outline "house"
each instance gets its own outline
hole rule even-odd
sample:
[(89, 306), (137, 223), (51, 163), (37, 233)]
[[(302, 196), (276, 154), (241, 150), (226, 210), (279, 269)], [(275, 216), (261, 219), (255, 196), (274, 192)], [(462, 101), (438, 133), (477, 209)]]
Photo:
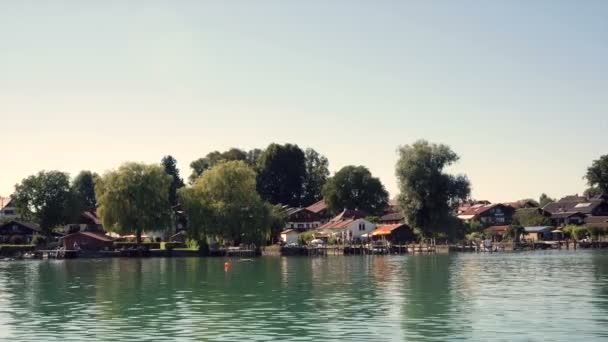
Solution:
[(113, 239), (110, 237), (100, 232), (84, 231), (79, 231), (63, 237), (63, 247), (67, 250), (79, 250), (91, 252), (111, 249), (113, 245)]
[(364, 235), (370, 233), (376, 229), (376, 225), (362, 218), (366, 216), (364, 212), (355, 210), (345, 210), (318, 229), (318, 232), (327, 234), (336, 238), (341, 242), (350, 242), (358, 240)]
[(95, 211), (90, 210), (88, 211), (84, 211), (75, 222), (70, 224), (66, 225), (65, 230), (66, 234), (74, 233), (80, 231), (93, 231), (104, 232), (102, 224)]
[(508, 230), (510, 226), (508, 225), (500, 225), (498, 226), (491, 226), (483, 230), (485, 236), (490, 238), (495, 241), (501, 241), (507, 233)]
[(460, 213), (457, 217), (465, 222), (478, 221), (485, 227), (496, 225), (507, 225), (511, 224), (515, 212), (515, 208), (499, 203), (497, 204), (477, 204), (472, 206), (468, 209)]
[(608, 230), (608, 216), (589, 216), (585, 218), (585, 225), (588, 227), (595, 227), (599, 228), (606, 229)]
[(556, 228), (552, 226), (536, 226), (534, 227), (524, 227), (524, 234), (523, 239), (530, 241), (549, 241), (553, 239), (553, 235), (552, 231)]
[(400, 244), (410, 242), (417, 240), (416, 236), (413, 231), (409, 226), (405, 224), (391, 224), (379, 225), (371, 234), (373, 240), (382, 240), (389, 241), (394, 244)]
[(390, 200), (389, 203), (388, 208), (384, 211), (383, 215), (379, 219), (380, 224), (405, 224), (406, 219), (402, 209), (399, 205), (396, 200)]
[(309, 211), (316, 214), (319, 221), (323, 224), (327, 222), (331, 219), (331, 214), (325, 200), (321, 200), (305, 208)]
[(582, 213), (577, 211), (576, 212), (557, 212), (552, 214), (551, 219), (554, 225), (558, 227), (566, 225), (581, 225), (585, 223), (586, 215)]
[(510, 206), (516, 209), (520, 209), (539, 208), (538, 203), (530, 199), (525, 199), (513, 202), (507, 202), (502, 204)]
[(1, 197), (0, 195), (0, 220), (4, 221), (5, 220), (13, 220), (18, 219), (19, 215), (17, 213), (17, 209), (14, 200), (10, 197)]
[(0, 226), (0, 243), (7, 244), (31, 244), (32, 238), (35, 234), (42, 234), (39, 226), (32, 223), (28, 223), (12, 220)]
[(604, 198), (600, 196), (588, 199), (588, 198), (575, 195), (573, 196), (567, 196), (555, 202), (547, 204), (543, 209), (549, 212), (553, 215), (560, 213), (574, 213), (579, 212), (587, 216), (608, 216), (608, 201)]
[(322, 222), (320, 218), (316, 213), (311, 211), (306, 208), (285, 208), (286, 222), (286, 229), (295, 229), (301, 231), (312, 229), (316, 229), (322, 225)]
[(467, 201), (463, 203), (457, 208), (456, 213), (458, 215), (462, 214), (470, 209), (474, 206), (482, 206), (489, 205), (492, 203), (486, 200), (470, 200), (472, 201)]
[(286, 230), (285, 230), (280, 233), (281, 241), (286, 244), (298, 243), (298, 239), (299, 235), (298, 231), (297, 231), (293, 229), (288, 229)]

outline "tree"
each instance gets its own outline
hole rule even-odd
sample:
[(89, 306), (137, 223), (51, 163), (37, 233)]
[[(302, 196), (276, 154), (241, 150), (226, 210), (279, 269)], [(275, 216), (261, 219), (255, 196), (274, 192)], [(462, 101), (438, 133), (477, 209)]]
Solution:
[(66, 173), (58, 171), (42, 171), (37, 174), (30, 176), (15, 186), (15, 191), (12, 196), (15, 202), (18, 212), (24, 220), (33, 221), (39, 224), (41, 228), (46, 235), (50, 235), (51, 229), (61, 225), (66, 224), (69, 218), (67, 208), (71, 198), (71, 193), (69, 175)]
[(166, 174), (171, 176), (172, 180), (169, 190), (169, 200), (172, 206), (178, 205), (177, 190), (181, 188), (185, 185), (182, 178), (180, 177), (176, 159), (170, 155), (167, 156), (163, 157), (161, 163), (163, 167)]
[(388, 204), (388, 194), (381, 182), (378, 178), (372, 176), (371, 172), (365, 166), (345, 166), (331, 178), (327, 182), (323, 189), (323, 195), (328, 206), (331, 211), (336, 212), (344, 209), (361, 210), (371, 215), (381, 215)]
[(215, 151), (209, 153), (203, 158), (198, 159), (192, 162), (190, 165), (193, 171), (189, 179), (190, 183), (193, 184), (199, 176), (200, 177), (203, 173), (203, 172), (213, 167), (219, 163), (223, 161), (230, 161), (247, 160), (249, 156), (247, 153), (237, 148), (232, 148), (227, 151), (223, 152)]
[(269, 145), (259, 159), (257, 189), (263, 199), (273, 204), (279, 204), (288, 205), (296, 207), (302, 204), (303, 185), (306, 175), (305, 154), (297, 145), (288, 144), (284, 145), (272, 144)]
[(263, 150), (256, 148), (247, 152), (247, 154), (246, 161), (248, 165), (254, 168), (257, 167), (260, 158), (263, 153)]
[(458, 203), (467, 199), (470, 194), (470, 184), (466, 176), (462, 175), (455, 176), (445, 173), (444, 169), (459, 160), (458, 155), (451, 150), (449, 146), (441, 144), (432, 144), (424, 140), (419, 140), (413, 144), (400, 147), (398, 151), (399, 157), (396, 168), (396, 174), (400, 189), (399, 202), (406, 215), (407, 223), (426, 237), (435, 236), (439, 233), (443, 233), (450, 229), (452, 208)]
[(546, 205), (555, 201), (555, 199), (549, 197), (547, 194), (543, 193), (540, 195), (539, 202), (539, 207), (544, 208)]
[(188, 218), (188, 231), (190, 236), (198, 240), (204, 240), (209, 236), (216, 236), (236, 244), (243, 242), (263, 243), (269, 238), (271, 221), (270, 207), (266, 205), (256, 191), (256, 172), (243, 161), (227, 161), (219, 164), (204, 173), (191, 187), (180, 189), (179, 194)]
[(81, 206), (85, 210), (95, 209), (97, 205), (95, 190), (95, 180), (99, 177), (96, 173), (89, 171), (81, 171), (74, 179), (72, 185), (72, 192), (76, 200)]
[(538, 226), (550, 226), (552, 223), (550, 218), (542, 214), (542, 212), (537, 208), (522, 208), (516, 210), (513, 219), (513, 224), (516, 225), (525, 227)]
[(305, 168), (306, 172), (303, 184), (303, 196), (302, 201), (305, 205), (309, 205), (318, 201), (322, 198), (322, 190), (330, 174), (328, 167), (329, 163), (327, 158), (321, 155), (312, 148), (308, 148), (305, 152)]
[(605, 195), (608, 194), (608, 193), (605, 193), (602, 191), (597, 187), (591, 187), (587, 189), (586, 189), (583, 194), (586, 198), (590, 199), (601, 195)]
[(141, 243), (141, 235), (144, 230), (150, 230), (154, 231), (165, 230), (170, 227), (170, 212), (169, 191), (173, 177), (166, 174), (162, 166), (158, 165), (149, 165), (137, 163), (126, 163), (116, 170), (109, 172), (98, 178), (95, 188), (99, 207), (98, 212), (105, 228), (119, 234), (136, 234), (137, 242)]
[(587, 173), (585, 177), (587, 179), (588, 185), (593, 188), (597, 188), (598, 192), (602, 194), (608, 194), (608, 155), (604, 155), (597, 160), (593, 161), (592, 165), (587, 169)]

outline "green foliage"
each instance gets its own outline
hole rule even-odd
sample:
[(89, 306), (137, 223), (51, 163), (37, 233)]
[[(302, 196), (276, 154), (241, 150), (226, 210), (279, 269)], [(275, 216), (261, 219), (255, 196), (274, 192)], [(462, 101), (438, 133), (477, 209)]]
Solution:
[(173, 205), (178, 204), (177, 197), (177, 190), (181, 188), (185, 185), (182, 178), (180, 177), (176, 159), (170, 155), (169, 155), (162, 158), (161, 165), (163, 166), (164, 170), (167, 175), (171, 176), (172, 179), (169, 190), (169, 202)]
[(516, 210), (513, 216), (513, 224), (525, 227), (542, 226), (550, 226), (552, 223), (550, 218), (544, 215), (536, 208), (522, 208)]
[(179, 191), (180, 198), (188, 218), (188, 233), (191, 238), (202, 240), (209, 236), (217, 236), (222, 239), (230, 241), (235, 244), (252, 242), (260, 245), (266, 241), (270, 235), (271, 215), (270, 209), (262, 200), (256, 191), (256, 176), (254, 170), (242, 161), (231, 161), (221, 163), (206, 172), (189, 188), (184, 188)]
[(589, 232), (586, 226), (568, 225), (564, 226), (561, 230), (571, 238), (575, 240), (579, 241), (585, 238), (589, 235)]
[(199, 250), (200, 248), (200, 246), (197, 240), (195, 239), (186, 239), (186, 245), (188, 249), (195, 250)]
[(269, 223), (271, 240), (275, 241), (278, 237), (280, 232), (284, 229), (287, 218), (286, 217), (285, 212), (281, 206), (282, 205), (272, 205), (266, 202), (266, 209), (269, 214)]
[(336, 212), (346, 209), (356, 209), (364, 211), (372, 215), (381, 215), (386, 208), (388, 203), (388, 193), (379, 179), (372, 176), (371, 172), (364, 166), (345, 166), (332, 177), (328, 180), (323, 189), (323, 195), (330, 210)]
[(257, 154), (259, 150), (254, 150), (249, 154), (237, 148), (232, 148), (224, 152), (214, 151), (209, 153), (203, 158), (198, 159), (192, 162), (190, 165), (193, 171), (189, 179), (190, 183), (193, 184), (205, 171), (210, 169), (222, 162), (229, 161), (245, 161), (256, 158)]
[(282, 204), (297, 207), (302, 204), (303, 187), (306, 176), (306, 172), (305, 153), (296, 145), (289, 144), (279, 145), (274, 143), (269, 145), (260, 157), (258, 163), (258, 167), (257, 190), (263, 199), (273, 204)]
[(136, 234), (138, 243), (141, 242), (141, 235), (144, 230), (159, 231), (168, 229), (170, 225), (170, 213), (169, 190), (172, 178), (168, 176), (160, 165), (150, 165), (134, 163), (126, 163), (114, 171), (109, 172), (97, 180), (96, 185), (97, 200), (99, 205), (98, 212), (105, 229), (121, 234)]
[(16, 204), (17, 209), (23, 220), (30, 221), (38, 223), (43, 231), (48, 234), (53, 227), (67, 223), (69, 219), (69, 210), (72, 197), (69, 178), (67, 173), (56, 171), (42, 171), (37, 174), (30, 176), (15, 186), (15, 191), (12, 196)]
[(589, 186), (596, 188), (598, 193), (608, 194), (608, 155), (603, 155), (597, 160), (593, 161), (591, 166), (587, 169), (586, 178)]
[(305, 168), (306, 172), (303, 184), (303, 192), (302, 203), (305, 205), (310, 205), (322, 199), (322, 190), (330, 174), (328, 167), (329, 165), (328, 159), (320, 154), (312, 148), (308, 148), (305, 152)]
[(520, 236), (525, 233), (524, 227), (523, 227), (519, 225), (510, 225), (505, 234), (503, 237), (504, 240), (509, 241), (519, 242)]
[(467, 224), (466, 231), (467, 229), (467, 233), (480, 232), (483, 230), (484, 226), (477, 220), (472, 220)]
[(314, 231), (306, 231), (298, 235), (298, 241), (300, 245), (304, 246), (309, 244), (314, 238)]
[(367, 216), (365, 219), (370, 222), (375, 224), (379, 224), (380, 222), (380, 217), (378, 216)]
[(400, 147), (396, 173), (400, 190), (399, 202), (406, 215), (407, 222), (414, 228), (420, 231), (424, 237), (430, 237), (445, 230), (450, 225), (445, 225), (451, 218), (452, 208), (458, 203), (467, 199), (470, 194), (470, 185), (468, 179), (464, 175), (454, 176), (447, 174), (442, 170), (459, 160), (459, 156), (446, 145), (440, 144), (432, 144), (424, 140), (419, 140), (413, 144)]
[(479, 232), (472, 232), (474, 233), (467, 234), (465, 238), (466, 241), (477, 242), (481, 241), (483, 239), (483, 235)]
[(32, 245), (39, 246), (45, 243), (46, 241), (46, 237), (42, 235), (38, 234), (34, 234), (32, 238), (31, 243)]
[(72, 185), (72, 192), (75, 197), (77, 202), (82, 206), (83, 210), (95, 209), (97, 205), (95, 190), (95, 180), (99, 177), (96, 173), (89, 171), (81, 171), (74, 179)]
[(606, 236), (606, 229), (602, 227), (592, 226), (588, 226), (590, 227), (587, 227), (588, 232), (591, 238), (591, 239), (596, 241), (605, 236)]
[(547, 194), (543, 193), (540, 195), (539, 202), (539, 207), (542, 208), (546, 206), (546, 205), (550, 203), (555, 202), (555, 199), (549, 197)]

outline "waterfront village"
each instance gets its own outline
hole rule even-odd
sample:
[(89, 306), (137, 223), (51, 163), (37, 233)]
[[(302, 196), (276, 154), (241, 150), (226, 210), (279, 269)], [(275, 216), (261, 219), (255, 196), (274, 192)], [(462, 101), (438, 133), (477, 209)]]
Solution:
[[(187, 187), (181, 179), (173, 157), (165, 157), (160, 165), (127, 164), (102, 176), (87, 171), (70, 180), (67, 174), (56, 171), (41, 172), (23, 180), (12, 196), (0, 197), (0, 255), (4, 258), (59, 258), (121, 256), (211, 256), (296, 255), (427, 253), (457, 251), (495, 252), (523, 249), (564, 249), (608, 247), (608, 196), (602, 189), (606, 175), (599, 171), (608, 161), (608, 155), (594, 162), (588, 173), (599, 174), (600, 180), (587, 176), (591, 188), (583, 194), (554, 199), (543, 194), (539, 200), (527, 199), (497, 203), (470, 199), (470, 185), (467, 177), (444, 174), (442, 169), (458, 159), (447, 147), (420, 141), (410, 146), (402, 147), (397, 170), (403, 196), (390, 201), (382, 184), (364, 167), (347, 166), (330, 178), (326, 159), (311, 149), (302, 152), (297, 145), (270, 145), (267, 149), (247, 152), (235, 149), (221, 153), (214, 152), (192, 163), (193, 174)], [(422, 180), (428, 184), (441, 183), (435, 203), (428, 193), (412, 185)], [(420, 156), (429, 160), (444, 160), (442, 164), (431, 164), (438, 170), (414, 169), (421, 165)], [(301, 180), (293, 189), (300, 189), (297, 202), (287, 188), (293, 185), (294, 173), (301, 172)], [(411, 203), (421, 192), (428, 195), (423, 201)], [(294, 169), (290, 163), (299, 158), (303, 168)], [(428, 157), (434, 154), (444, 153), (444, 159)], [(437, 208), (433, 211), (417, 209), (426, 206)], [(308, 195), (309, 204), (302, 200)]]

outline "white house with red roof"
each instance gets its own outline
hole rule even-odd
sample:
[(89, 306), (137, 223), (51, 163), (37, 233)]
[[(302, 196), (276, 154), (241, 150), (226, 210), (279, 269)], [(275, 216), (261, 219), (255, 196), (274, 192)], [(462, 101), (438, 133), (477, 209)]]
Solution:
[(346, 210), (319, 228), (318, 231), (329, 235), (339, 239), (345, 242), (350, 242), (362, 238), (363, 235), (366, 235), (372, 232), (376, 229), (376, 225), (361, 217), (360, 213), (352, 210)]

